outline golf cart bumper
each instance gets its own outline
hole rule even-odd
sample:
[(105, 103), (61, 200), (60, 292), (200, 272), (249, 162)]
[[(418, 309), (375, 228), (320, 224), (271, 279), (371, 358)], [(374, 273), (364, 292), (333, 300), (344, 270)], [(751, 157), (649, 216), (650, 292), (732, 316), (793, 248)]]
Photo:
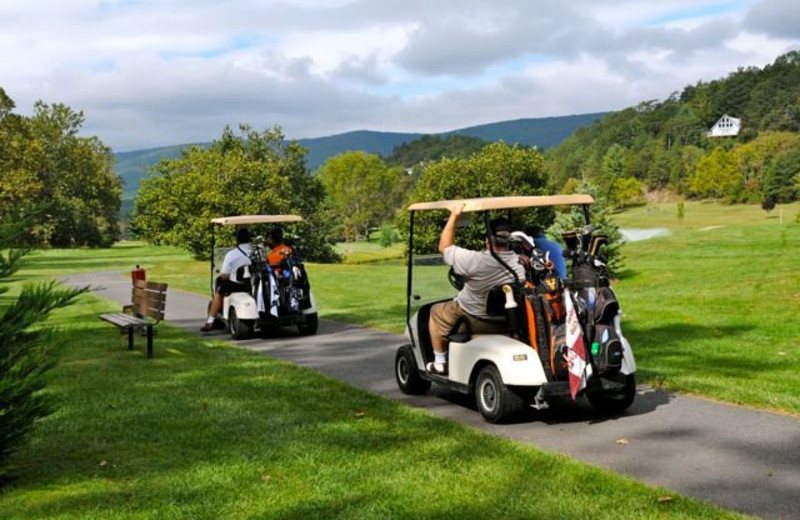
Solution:
[[(613, 376), (606, 377), (594, 376), (589, 378), (586, 388), (580, 392), (589, 391), (594, 391), (611, 392), (624, 390), (625, 384)], [(538, 392), (537, 397), (545, 399), (570, 396), (571, 393), (569, 381), (554, 381), (542, 384)]]
[(529, 346), (513, 338), (501, 335), (490, 334), (474, 336), (470, 341), (465, 343), (451, 342), (449, 346), (449, 380), (468, 385), (477, 367), (490, 363), (495, 365), (500, 373), (504, 384), (514, 386), (539, 386), (547, 382), (547, 379), (536, 351)]
[(229, 320), (229, 310), (232, 306), (236, 312), (237, 318), (241, 320), (252, 320), (267, 323), (277, 323), (282, 326), (285, 325), (292, 325), (305, 323), (307, 315), (317, 314), (317, 307), (315, 298), (313, 293), (309, 293), (309, 306), (296, 313), (281, 315), (276, 318), (267, 312), (259, 312), (257, 302), (249, 293), (244, 292), (238, 293), (232, 293), (225, 298), (223, 305), (223, 318)]

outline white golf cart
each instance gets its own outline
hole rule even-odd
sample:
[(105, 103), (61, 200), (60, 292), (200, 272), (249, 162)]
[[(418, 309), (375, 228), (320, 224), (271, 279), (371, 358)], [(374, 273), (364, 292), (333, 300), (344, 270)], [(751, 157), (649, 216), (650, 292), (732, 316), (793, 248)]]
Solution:
[[(594, 408), (604, 413), (619, 413), (632, 404), (635, 396), (635, 362), (632, 350), (621, 331), (619, 306), (611, 288), (600, 247), (606, 240), (602, 235), (593, 236), (594, 227), (589, 224), (589, 206), (595, 201), (587, 195), (501, 197), (416, 203), (410, 206), (410, 219), (406, 330), (410, 343), (399, 348), (395, 358), (395, 374), (399, 388), (406, 394), (425, 394), (433, 382), (465, 394), (474, 394), (478, 410), (488, 422), (499, 422), (528, 406), (543, 410), (555, 401), (571, 395), (568, 369), (569, 350), (566, 344), (565, 298), (570, 297), (581, 326), (588, 364), (586, 386), (582, 390)], [(447, 211), (457, 205), (463, 206), (461, 220), (472, 221), (470, 213), (483, 212), (487, 230), (491, 212), (502, 212), (514, 223), (513, 209), (568, 205), (581, 205), (587, 226), (564, 236), (567, 246), (564, 256), (572, 260), (572, 277), (561, 281), (547, 255), (523, 243), (511, 244), (517, 252), (525, 253), (531, 260), (523, 281), (489, 248), (499, 267), (508, 269), (516, 281), (493, 289), (487, 300), (487, 311), (490, 316), (505, 317), (508, 333), (473, 335), (459, 323), (449, 333), (448, 375), (429, 373), (425, 367), (434, 357), (428, 324), (432, 305), (452, 298), (459, 287), (459, 277), (444, 265), (440, 254), (414, 254), (414, 219), (416, 211)]]
[[(265, 246), (261, 237), (254, 237), (251, 242), (250, 266), (242, 269), (241, 278), (246, 280), (247, 292), (234, 292), (224, 298), (222, 307), (215, 321), (215, 328), (227, 328), (234, 340), (250, 337), (255, 330), (266, 331), (286, 326), (296, 326), (300, 335), (314, 335), (318, 328), (318, 318), (316, 302), (310, 288), (309, 280), (296, 243), (286, 242), (293, 247), (294, 254), (284, 256), (279, 266), (270, 266), (267, 261)], [(213, 299), (216, 278), (225, 255), (230, 247), (215, 247), (216, 226), (252, 227), (257, 225), (294, 223), (302, 221), (302, 217), (295, 215), (240, 215), (212, 219), (211, 294)]]

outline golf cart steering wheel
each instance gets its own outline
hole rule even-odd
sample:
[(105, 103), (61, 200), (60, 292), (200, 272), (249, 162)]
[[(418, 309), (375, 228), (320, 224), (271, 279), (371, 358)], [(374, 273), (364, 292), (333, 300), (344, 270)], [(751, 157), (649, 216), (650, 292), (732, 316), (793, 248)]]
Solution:
[(450, 267), (448, 274), (448, 278), (450, 285), (459, 291), (463, 289), (465, 281), (463, 276), (455, 272), (453, 267)]

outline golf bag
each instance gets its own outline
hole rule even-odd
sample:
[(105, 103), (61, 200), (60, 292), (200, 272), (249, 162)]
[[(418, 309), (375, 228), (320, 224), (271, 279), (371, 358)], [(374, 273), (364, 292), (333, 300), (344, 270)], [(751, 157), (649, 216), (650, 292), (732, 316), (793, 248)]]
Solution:
[(622, 366), (623, 350), (622, 342), (615, 326), (615, 319), (620, 311), (619, 303), (613, 290), (610, 286), (609, 275), (605, 257), (600, 253), (600, 247), (608, 242), (605, 235), (594, 235), (595, 227), (590, 225), (578, 230), (561, 235), (568, 247), (564, 255), (572, 261), (572, 279), (567, 283), (576, 293), (578, 316), (584, 331), (586, 343), (590, 345), (590, 357), (595, 371), (599, 374), (609, 374), (618, 372)]
[(310, 287), (303, 264), (294, 255), (290, 255), (282, 260), (280, 266), (274, 268), (269, 265), (262, 247), (252, 247), (249, 257), (251, 262), (250, 269), (252, 280), (253, 297), (258, 303), (259, 312), (263, 315), (269, 314), (276, 318), (288, 314), (296, 314), (311, 306), (310, 297)]

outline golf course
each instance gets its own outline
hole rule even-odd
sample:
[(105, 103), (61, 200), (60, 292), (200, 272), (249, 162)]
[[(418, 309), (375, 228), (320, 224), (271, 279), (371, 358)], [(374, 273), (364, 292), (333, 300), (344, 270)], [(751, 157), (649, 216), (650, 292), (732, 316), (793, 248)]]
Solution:
[[(143, 350), (125, 351), (125, 337), (96, 318), (100, 313), (120, 311), (116, 304), (87, 293), (76, 304), (57, 312), (52, 322), (59, 328), (61, 359), (49, 375), (46, 391), (59, 402), (56, 413), (39, 421), (30, 442), (12, 457), (15, 479), (0, 492), (0, 518), (608, 518), (673, 518), (735, 518), (739, 515), (586, 464), (493, 436), (358, 389), (296, 365), (240, 349), (229, 342), (190, 335), (167, 323), (159, 325), (155, 359), (146, 361)], [(756, 206), (689, 202), (681, 219), (674, 204), (652, 204), (617, 214), (615, 220), (624, 229), (667, 229), (665, 235), (623, 245), (624, 267), (614, 284), (624, 312), (623, 328), (636, 353), (640, 384), (800, 418), (797, 318), (800, 308), (798, 204), (783, 205), (768, 214)], [(403, 332), (405, 311), (405, 269), (400, 258), (381, 262), (308, 265), (308, 269), (322, 318), (395, 333)], [(18, 293), (24, 283), (44, 281), (72, 273), (118, 269), (121, 281), (137, 263), (147, 270), (148, 279), (168, 283), (170, 288), (208, 294), (208, 265), (177, 248), (121, 243), (109, 249), (40, 250), (30, 255), (28, 265), (14, 277), (7, 297)]]

